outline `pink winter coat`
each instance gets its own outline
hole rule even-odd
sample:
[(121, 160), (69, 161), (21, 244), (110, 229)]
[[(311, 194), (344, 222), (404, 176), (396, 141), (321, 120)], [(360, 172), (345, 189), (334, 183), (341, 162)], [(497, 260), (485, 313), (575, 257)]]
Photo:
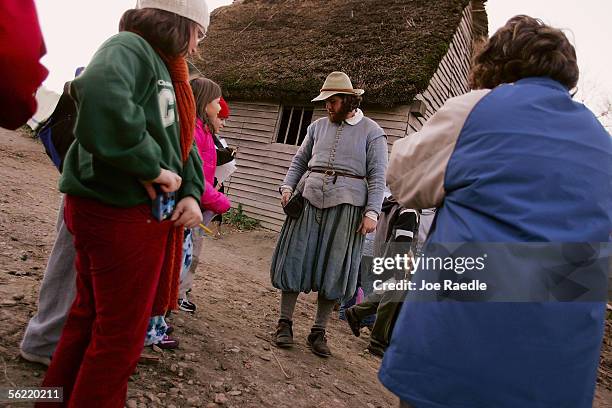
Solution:
[(197, 119), (196, 127), (194, 137), (203, 164), (202, 169), (204, 174), (205, 184), (205, 190), (201, 197), (201, 207), (205, 210), (209, 210), (215, 213), (220, 214), (225, 213), (230, 207), (230, 201), (226, 196), (213, 187), (217, 158), (217, 154), (212, 134), (208, 128), (200, 119)]

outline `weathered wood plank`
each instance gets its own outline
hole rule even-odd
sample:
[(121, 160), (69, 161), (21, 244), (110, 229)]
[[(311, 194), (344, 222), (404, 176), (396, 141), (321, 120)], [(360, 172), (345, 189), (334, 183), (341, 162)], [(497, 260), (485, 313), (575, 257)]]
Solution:
[(229, 146), (234, 148), (238, 147), (238, 151), (245, 148), (255, 149), (267, 152), (272, 152), (275, 154), (283, 155), (287, 160), (291, 160), (299, 148), (296, 146), (274, 143), (264, 143), (260, 141), (246, 140), (239, 137), (224, 135), (220, 135), (225, 139)]
[(402, 136), (405, 132), (405, 128), (401, 129), (397, 129), (387, 128), (383, 127), (383, 131), (384, 130), (386, 135), (389, 136)]
[(444, 103), (448, 98), (462, 94), (468, 90), (467, 81), (467, 77), (469, 70), (471, 55), (471, 13), (468, 6), (464, 11), (460, 22), (453, 36), (449, 49), (431, 79), (426, 89), (415, 98), (421, 100), (426, 104), (426, 113), (423, 118), (412, 117), (408, 119), (408, 124), (406, 130), (406, 135), (420, 129), (425, 120), (430, 118)]
[(246, 182), (242, 182), (242, 180), (234, 178), (232, 181), (231, 194), (236, 194), (236, 192), (257, 194), (262, 196), (257, 199), (260, 201), (267, 204), (271, 204), (275, 206), (280, 202), (280, 196), (277, 188), (265, 187), (267, 188), (262, 188), (250, 181)]
[(402, 123), (407, 120), (409, 113), (395, 114), (387, 112), (364, 112), (364, 115), (373, 120), (377, 121), (382, 121), (392, 123)]
[(452, 49), (451, 58), (449, 58), (448, 62), (441, 66), (441, 71), (445, 73), (450, 80), (450, 86), (449, 91), (453, 89), (454, 85), (461, 84), (467, 76), (467, 72), (463, 73), (461, 70), (462, 63), (461, 56)]
[(426, 119), (428, 119), (438, 110), (440, 106), (432, 97), (428, 89), (427, 89), (417, 96), (417, 98), (423, 101), (426, 107), (426, 114), (422, 116)]
[(259, 220), (263, 227), (265, 222), (270, 225), (276, 226), (277, 230), (278, 231), (284, 222), (286, 216), (283, 212), (276, 214), (276, 213), (272, 215), (268, 212), (241, 202), (234, 200), (232, 203), (232, 208), (237, 208), (240, 203), (244, 213), (252, 218)]
[(290, 160), (280, 159), (275, 158), (270, 154), (268, 157), (256, 154), (252, 152), (247, 152), (244, 150), (238, 149), (236, 156), (237, 166), (240, 166), (244, 163), (249, 161), (263, 164), (262, 168), (268, 168), (268, 166), (273, 166), (277, 168), (281, 172), (287, 173), (286, 172), (290, 164)]
[(243, 122), (242, 130), (248, 129), (252, 131), (263, 132), (263, 136), (267, 136), (271, 137), (274, 133), (275, 123), (274, 125), (266, 124), (261, 124), (249, 122)]
[(260, 221), (260, 225), (262, 229), (277, 233), (281, 231), (282, 227), (282, 225), (278, 225), (272, 224), (269, 223), (264, 221)]
[(241, 121), (242, 122), (228, 122), (222, 132), (231, 132), (256, 136), (262, 137), (271, 140), (274, 133), (275, 125), (264, 125), (260, 124)]
[(396, 120), (392, 121), (375, 117), (370, 117), (370, 119), (374, 120), (377, 124), (386, 130), (388, 129), (393, 130), (405, 130), (406, 126), (407, 116), (405, 119), (401, 120)]
[(259, 168), (255, 168), (247, 166), (241, 166), (237, 169), (236, 174), (240, 174), (253, 176), (275, 180), (279, 183), (279, 185), (283, 182), (285, 175), (274, 172), (263, 170)]
[(456, 50), (452, 46), (451, 51), (452, 60), (450, 57), (448, 63), (441, 65), (440, 70), (441, 72), (445, 72), (450, 79), (450, 90), (453, 96), (457, 96), (457, 92), (461, 92), (464, 87), (464, 83), (467, 83), (467, 70), (464, 74), (461, 70), (461, 66), (463, 61), (462, 57), (463, 56), (454, 51)]
[(230, 138), (235, 140), (237, 144), (241, 141), (249, 141), (256, 142), (262, 144), (268, 144), (270, 141), (269, 137), (255, 136), (244, 133), (239, 133), (239, 134), (232, 132), (228, 132), (219, 135), (224, 138), (229, 142)]
[(276, 220), (281, 223), (285, 220), (285, 215), (282, 211), (280, 203), (272, 210), (261, 207), (266, 207), (266, 205), (261, 203), (254, 199), (249, 197), (239, 196), (230, 194), (230, 198), (236, 207), (239, 202), (245, 211), (246, 212), (256, 213), (261, 216), (266, 217), (269, 221)]
[(270, 151), (286, 153), (286, 154), (290, 154), (292, 157), (299, 150), (299, 146), (290, 145), (286, 144), (278, 143), (273, 143), (269, 145), (268, 144)]
[(446, 76), (448, 79), (447, 87), (448, 93), (446, 96), (446, 99), (459, 95), (462, 87), (461, 84), (461, 80), (459, 75), (456, 71), (453, 64), (449, 63), (450, 64), (445, 64), (441, 66), (439, 71), (442, 73), (446, 73)]
[[(243, 153), (254, 154), (262, 156), (279, 158), (285, 160), (291, 160), (294, 155), (292, 152), (288, 152), (284, 150), (278, 148), (286, 145), (274, 143), (272, 144), (259, 144), (253, 143), (250, 145), (246, 145), (246, 144), (241, 147)], [(294, 146), (289, 146), (294, 148), (298, 149), (298, 147)]]
[(375, 108), (369, 109), (370, 108), (365, 108), (363, 109), (364, 113), (372, 114), (373, 113), (378, 113), (404, 116), (409, 114), (410, 112), (410, 105), (399, 105), (392, 108), (383, 110)]
[(277, 120), (279, 113), (278, 111), (274, 112), (261, 110), (247, 109), (239, 109), (232, 107), (230, 116), (227, 120), (237, 120), (233, 118), (243, 118), (247, 117), (251, 118), (272, 119)]
[(232, 184), (236, 183), (244, 185), (248, 185), (259, 188), (263, 191), (270, 191), (278, 197), (280, 197), (278, 190), (280, 183), (274, 181), (274, 180), (258, 178), (251, 176), (247, 174), (242, 174), (234, 173), (231, 178), (231, 182)]
[(252, 158), (245, 156), (239, 158), (239, 165), (241, 169), (250, 168), (267, 171), (278, 175), (284, 177), (286, 173), (285, 169), (279, 166), (267, 164)]
[(441, 79), (437, 70), (434, 74), (430, 80), (429, 85), (425, 92), (428, 92), (433, 103), (439, 106), (441, 106), (448, 97), (448, 93), (447, 86), (444, 81), (446, 79)]
[(235, 197), (241, 198), (243, 203), (248, 203), (244, 200), (253, 200), (248, 204), (260, 209), (268, 211), (272, 213), (282, 212), (282, 208), (278, 197), (274, 198), (263, 195), (257, 192), (253, 192), (241, 189), (233, 188), (228, 194)]
[(282, 158), (285, 160), (291, 160), (299, 148), (300, 147), (288, 145), (276, 143), (270, 144), (263, 144), (245, 145), (242, 147), (250, 152), (257, 152), (256, 154), (264, 155), (268, 155), (273, 154), (275, 157)]
[(290, 154), (284, 152), (274, 151), (270, 149), (260, 149), (249, 147), (244, 147), (237, 150), (243, 155), (252, 155), (261, 157), (268, 158), (275, 160), (276, 161), (270, 162), (281, 166), (287, 167), (290, 165), (291, 161), (294, 156)]
[(276, 125), (278, 115), (276, 115), (272, 118), (264, 118), (253, 116), (247, 116), (235, 115), (232, 112), (232, 116), (234, 119), (234, 121), (242, 123), (244, 128), (246, 124), (262, 125), (264, 126), (275, 127)]
[(229, 106), (230, 104), (230, 109), (238, 109), (255, 111), (262, 112), (274, 112), (278, 113), (280, 109), (280, 105), (271, 103), (259, 102), (244, 102), (228, 101)]

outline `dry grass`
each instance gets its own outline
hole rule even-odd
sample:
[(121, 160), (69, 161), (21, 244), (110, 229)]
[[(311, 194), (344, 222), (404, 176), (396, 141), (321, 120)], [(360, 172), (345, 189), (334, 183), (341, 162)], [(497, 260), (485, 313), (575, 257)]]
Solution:
[(354, 86), (366, 88), (365, 103), (388, 106), (410, 102), (416, 94), (424, 89), (447, 50), (468, 0), (245, 0), (216, 10), (213, 14), (207, 38), (200, 47), (200, 53), (193, 61), (204, 74), (222, 85), (225, 94), (230, 99), (308, 102), (317, 92), (327, 74), (335, 70), (343, 70), (351, 76)]

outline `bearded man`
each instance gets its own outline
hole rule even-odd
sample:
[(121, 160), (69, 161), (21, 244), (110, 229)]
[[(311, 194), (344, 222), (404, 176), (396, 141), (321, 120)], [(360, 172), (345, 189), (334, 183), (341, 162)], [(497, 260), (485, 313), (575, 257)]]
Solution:
[(364, 235), (375, 230), (383, 199), (388, 150), (385, 133), (379, 125), (365, 116), (359, 108), (364, 90), (354, 88), (349, 78), (344, 72), (333, 72), (326, 79), (319, 95), (312, 102), (325, 101), (328, 116), (312, 123), (308, 128), (306, 137), (293, 159), (280, 191), (282, 195), (281, 203), (284, 207), (294, 193), (301, 193), (304, 200), (301, 213), (288, 216), (283, 226), (271, 263), (271, 278), (273, 286), (282, 291), (279, 320), (274, 340), (278, 347), (291, 347), (293, 343), (292, 317), (299, 293), (318, 292), (317, 314), (307, 342), (313, 353), (326, 358), (332, 354), (326, 342), (325, 329), (335, 303), (352, 297), (356, 289)]

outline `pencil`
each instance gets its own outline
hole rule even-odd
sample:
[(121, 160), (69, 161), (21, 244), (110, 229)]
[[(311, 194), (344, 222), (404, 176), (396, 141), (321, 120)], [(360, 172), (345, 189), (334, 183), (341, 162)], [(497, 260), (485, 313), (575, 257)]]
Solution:
[(204, 224), (200, 223), (199, 226), (202, 230), (209, 235), (214, 235), (212, 231), (207, 227)]

